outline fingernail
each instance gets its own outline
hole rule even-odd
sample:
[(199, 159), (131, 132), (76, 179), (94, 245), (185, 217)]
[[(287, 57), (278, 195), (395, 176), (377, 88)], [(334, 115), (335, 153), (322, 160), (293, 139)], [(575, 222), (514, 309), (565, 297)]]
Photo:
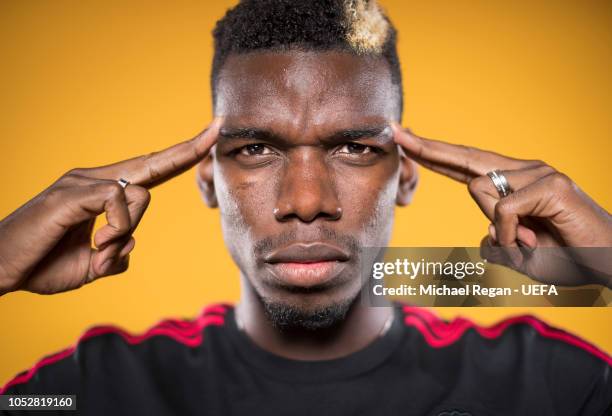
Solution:
[(211, 129), (215, 129), (219, 128), (223, 121), (224, 117), (222, 116), (216, 116), (212, 123), (211, 124)]
[(124, 246), (119, 253), (118, 257), (123, 257), (130, 253), (134, 248), (135, 246), (135, 239), (133, 238), (131, 238)]
[(207, 127), (207, 128), (198, 135), (194, 142), (198, 153), (201, 153), (202, 155), (206, 154), (214, 144), (218, 137), (218, 133), (220, 126), (222, 122), (222, 117), (218, 116), (213, 119), (213, 120)]
[(386, 126), (381, 133), (380, 136), (383, 139), (393, 138), (394, 134), (394, 132), (391, 126)]
[(492, 224), (490, 224), (488, 228), (489, 234), (491, 238), (495, 241), (497, 241), (496, 234), (495, 226)]
[(517, 242), (519, 246), (527, 251), (527, 252), (532, 253), (535, 249), (536, 248), (531, 246), (526, 242), (525, 241), (519, 239)]

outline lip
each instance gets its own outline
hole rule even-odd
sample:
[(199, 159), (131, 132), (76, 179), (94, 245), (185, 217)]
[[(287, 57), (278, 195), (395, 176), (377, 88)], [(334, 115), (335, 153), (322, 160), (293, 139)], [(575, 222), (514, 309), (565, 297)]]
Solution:
[(295, 243), (283, 248), (278, 249), (267, 255), (264, 259), (266, 263), (315, 263), (325, 261), (348, 261), (349, 255), (339, 247), (327, 243), (317, 242), (313, 243)]
[(324, 285), (329, 282), (343, 270), (350, 257), (347, 253), (338, 247), (327, 243), (316, 242), (314, 243), (298, 243), (276, 250), (265, 257), (266, 266), (270, 269), (274, 276), (284, 284), (289, 286), (310, 287)]

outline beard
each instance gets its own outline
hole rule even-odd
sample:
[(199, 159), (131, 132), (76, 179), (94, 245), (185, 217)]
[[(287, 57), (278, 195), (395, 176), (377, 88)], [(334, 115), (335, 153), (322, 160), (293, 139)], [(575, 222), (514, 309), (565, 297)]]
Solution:
[[(289, 301), (277, 298), (273, 299), (263, 295), (253, 284), (253, 292), (264, 307), (265, 315), (276, 329), (286, 332), (303, 330), (314, 331), (332, 328), (345, 320), (347, 313), (359, 297), (357, 292), (353, 297), (322, 305), (294, 304)], [(310, 235), (310, 239), (322, 239), (335, 242), (357, 256), (361, 251), (361, 246), (358, 240), (353, 236), (340, 234), (334, 230), (319, 226), (314, 237)], [(254, 247), (254, 252), (257, 258), (262, 258), (274, 249), (299, 240), (296, 232), (292, 230), (275, 236), (271, 236), (258, 241)], [(310, 295), (323, 291), (325, 287), (283, 287), (283, 289), (296, 294)], [(248, 282), (247, 273), (242, 274)]]
[(311, 309), (305, 309), (298, 306), (282, 302), (273, 301), (260, 297), (262, 303), (267, 317), (274, 327), (281, 331), (286, 332), (300, 330), (315, 331), (333, 328), (345, 320), (346, 316), (358, 297), (341, 301), (330, 305), (318, 307)]

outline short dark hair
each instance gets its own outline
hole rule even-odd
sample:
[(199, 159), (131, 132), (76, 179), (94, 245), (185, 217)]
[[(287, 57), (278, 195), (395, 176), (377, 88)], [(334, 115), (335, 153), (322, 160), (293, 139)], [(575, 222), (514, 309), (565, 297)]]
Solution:
[(214, 43), (214, 54), (211, 76), (211, 88), (213, 96), (213, 106), (216, 101), (216, 83), (223, 64), (229, 55), (252, 52), (260, 50), (288, 50), (292, 48), (317, 51), (338, 50), (349, 51), (359, 55), (377, 55), (383, 57), (389, 65), (392, 83), (398, 87), (399, 110), (400, 118), (403, 105), (401, 73), (396, 44), (397, 32), (386, 15), (382, 11), (375, 0), (242, 0), (236, 6), (228, 10), (224, 17), (218, 21), (213, 31)]

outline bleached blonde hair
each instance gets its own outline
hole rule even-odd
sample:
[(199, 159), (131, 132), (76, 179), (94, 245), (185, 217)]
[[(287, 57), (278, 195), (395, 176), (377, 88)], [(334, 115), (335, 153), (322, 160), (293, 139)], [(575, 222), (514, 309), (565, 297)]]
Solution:
[(346, 39), (350, 46), (358, 53), (364, 54), (369, 53), (379, 53), (381, 52), (389, 34), (390, 26), (388, 21), (384, 16), (382, 11), (376, 0), (344, 0), (344, 6), (346, 19), (347, 29)]

